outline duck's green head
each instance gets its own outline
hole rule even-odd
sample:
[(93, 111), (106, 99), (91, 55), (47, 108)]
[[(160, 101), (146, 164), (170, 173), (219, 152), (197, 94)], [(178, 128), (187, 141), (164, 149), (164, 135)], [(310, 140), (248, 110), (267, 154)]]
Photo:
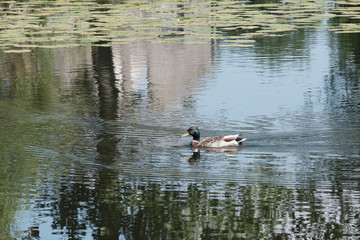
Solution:
[(185, 133), (180, 136), (182, 137), (189, 136), (189, 135), (193, 136), (193, 140), (199, 141), (200, 139), (200, 132), (198, 128), (196, 127), (190, 127)]

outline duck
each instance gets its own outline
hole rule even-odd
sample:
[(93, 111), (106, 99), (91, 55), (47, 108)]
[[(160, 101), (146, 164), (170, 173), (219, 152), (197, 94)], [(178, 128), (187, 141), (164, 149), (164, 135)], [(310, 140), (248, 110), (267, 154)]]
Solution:
[(179, 137), (193, 136), (193, 140), (191, 141), (190, 146), (197, 148), (205, 147), (214, 148), (230, 147), (234, 147), (238, 146), (242, 144), (242, 142), (246, 141), (246, 138), (242, 138), (240, 134), (231, 135), (219, 136), (207, 138), (201, 141), (200, 140), (200, 131), (198, 127), (194, 127), (192, 126), (183, 134)]

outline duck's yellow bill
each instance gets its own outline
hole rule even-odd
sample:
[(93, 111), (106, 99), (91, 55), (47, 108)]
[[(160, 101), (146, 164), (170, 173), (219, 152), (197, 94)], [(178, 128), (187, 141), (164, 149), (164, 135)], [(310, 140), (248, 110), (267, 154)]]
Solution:
[(185, 137), (191, 135), (187, 132), (183, 134), (179, 137)]

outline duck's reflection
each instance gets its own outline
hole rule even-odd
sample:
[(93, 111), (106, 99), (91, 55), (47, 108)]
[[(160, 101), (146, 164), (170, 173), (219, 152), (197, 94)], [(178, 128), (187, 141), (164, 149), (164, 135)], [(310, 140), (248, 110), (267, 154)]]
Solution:
[(192, 165), (194, 165), (200, 158), (200, 149), (198, 148), (191, 148), (191, 149), (193, 153), (191, 157), (190, 157), (183, 155), (179, 155), (186, 160)]
[[(238, 153), (239, 148), (231, 147), (227, 148), (201, 148), (206, 152), (210, 152), (223, 153), (234, 154)], [(201, 155), (200, 152), (200, 148), (195, 148), (193, 147), (191, 148), (193, 155), (190, 157), (183, 155), (179, 155), (186, 160), (192, 165), (193, 165), (199, 160)]]
[(206, 148), (205, 151), (208, 152), (226, 153), (232, 154), (236, 154), (238, 152), (239, 148), (237, 147), (230, 147), (226, 148)]

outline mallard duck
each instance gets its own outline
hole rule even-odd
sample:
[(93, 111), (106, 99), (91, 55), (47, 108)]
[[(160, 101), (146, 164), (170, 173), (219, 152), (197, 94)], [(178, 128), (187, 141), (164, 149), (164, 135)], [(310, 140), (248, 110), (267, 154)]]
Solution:
[(207, 138), (201, 141), (200, 140), (200, 132), (198, 128), (196, 127), (190, 127), (185, 133), (180, 136), (183, 137), (190, 136), (194, 137), (190, 144), (193, 147), (198, 147), (196, 148), (205, 147), (232, 147), (241, 145), (246, 139), (247, 138), (242, 138), (240, 134), (233, 135), (219, 136)]

